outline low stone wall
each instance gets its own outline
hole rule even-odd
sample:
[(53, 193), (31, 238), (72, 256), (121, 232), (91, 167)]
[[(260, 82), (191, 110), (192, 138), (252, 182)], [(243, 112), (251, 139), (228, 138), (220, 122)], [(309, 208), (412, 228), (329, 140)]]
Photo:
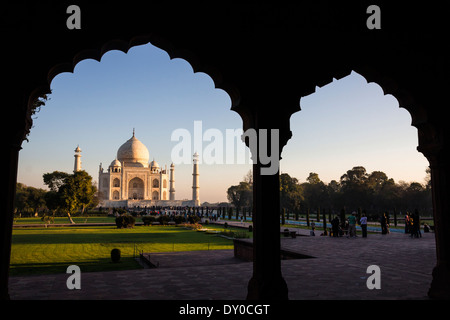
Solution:
[(253, 260), (253, 243), (248, 241), (236, 239), (233, 240), (234, 246), (234, 255), (235, 257), (245, 261), (252, 262)]
[[(234, 255), (235, 257), (245, 261), (252, 262), (253, 260), (253, 242), (250, 240), (234, 239)], [(298, 259), (302, 259), (313, 258), (315, 257), (307, 255), (280, 248), (280, 260)]]

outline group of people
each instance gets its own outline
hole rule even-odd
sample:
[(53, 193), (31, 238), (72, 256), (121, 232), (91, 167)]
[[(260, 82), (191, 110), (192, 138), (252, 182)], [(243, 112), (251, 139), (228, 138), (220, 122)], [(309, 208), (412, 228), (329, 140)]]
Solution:
[(407, 212), (405, 216), (405, 234), (410, 234), (412, 239), (413, 238), (418, 238), (422, 237), (421, 231), (420, 228), (420, 217), (418, 211), (416, 210), (413, 215)]
[[(356, 238), (356, 225), (357, 221), (356, 212), (352, 212), (352, 213), (346, 220), (342, 225), (338, 216), (331, 220), (331, 226), (332, 224), (331, 232), (332, 237), (339, 237), (344, 235), (344, 232), (347, 236), (347, 238)], [(367, 217), (363, 213), (359, 222), (360, 222), (362, 233), (362, 237), (367, 237)]]
[[(344, 234), (349, 238), (356, 238), (356, 229), (357, 217), (356, 212), (352, 212), (352, 213), (345, 221), (341, 222), (338, 216), (331, 220), (332, 227), (330, 236), (337, 237), (343, 236)], [(417, 209), (414, 214), (406, 213), (405, 218), (405, 233), (411, 235), (411, 238), (418, 238), (422, 237), (420, 225), (420, 217)], [(390, 219), (388, 213), (383, 213), (380, 219), (381, 233), (384, 234), (390, 234), (389, 223)], [(362, 237), (365, 238), (367, 237), (367, 218), (364, 212), (359, 220), (362, 232)], [(430, 228), (425, 223), (424, 228), (424, 232), (428, 232)]]

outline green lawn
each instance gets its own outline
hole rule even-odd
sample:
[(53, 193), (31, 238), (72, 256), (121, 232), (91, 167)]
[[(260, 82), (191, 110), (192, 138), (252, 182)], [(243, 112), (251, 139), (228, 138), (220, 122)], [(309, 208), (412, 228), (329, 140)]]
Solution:
[[(72, 218), (75, 223), (115, 223), (115, 217), (99, 216), (89, 216), (87, 217), (74, 217)], [(15, 218), (13, 223), (19, 225), (22, 224), (46, 224), (40, 217), (33, 217), (29, 218)], [(65, 224), (70, 223), (67, 217), (54, 217), (54, 224)], [(141, 218), (137, 218), (136, 221), (142, 222)]]
[[(104, 227), (63, 227), (41, 228), (18, 228), (13, 230), (12, 248), (10, 270), (10, 275), (23, 275), (51, 273), (65, 273), (68, 266), (72, 264), (80, 266), (81, 270), (85, 272), (134, 269), (141, 268), (134, 258), (135, 247), (146, 252), (159, 252), (203, 250), (233, 249), (233, 241), (214, 235), (173, 226), (137, 226), (132, 229), (117, 229), (114, 225)], [(110, 251), (115, 248), (120, 249), (122, 258), (120, 263), (112, 263), (110, 257)], [(221, 227), (208, 225), (208, 229), (224, 230)]]

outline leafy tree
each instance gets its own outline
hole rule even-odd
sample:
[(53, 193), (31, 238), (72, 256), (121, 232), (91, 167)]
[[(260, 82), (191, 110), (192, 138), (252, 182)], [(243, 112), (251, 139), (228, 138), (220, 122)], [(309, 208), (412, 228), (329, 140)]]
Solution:
[(43, 175), (43, 179), (44, 183), (48, 186), (51, 191), (56, 191), (56, 193), (65, 182), (65, 180), (70, 174), (63, 172), (57, 171), (55, 171), (51, 173), (46, 173)]
[(365, 168), (361, 166), (356, 166), (346, 172), (340, 179), (340, 183), (343, 191), (342, 198), (345, 206), (349, 207), (351, 205), (356, 208), (359, 207), (365, 208), (370, 205), (370, 196), (371, 192), (366, 182), (368, 181), (368, 175)]
[(280, 202), (281, 208), (287, 209), (289, 212), (293, 212), (297, 211), (300, 207), (300, 203), (304, 200), (302, 188), (298, 182), (298, 179), (291, 177), (288, 173), (284, 173), (280, 175)]
[(356, 185), (362, 185), (367, 181), (368, 177), (368, 175), (365, 168), (361, 166), (356, 166), (349, 170), (343, 175), (342, 175), (340, 179), (341, 185), (345, 188), (350, 188), (355, 186)]
[(58, 208), (65, 211), (71, 223), (74, 223), (71, 216), (72, 214), (81, 209), (82, 214), (88, 205), (93, 205), (94, 195), (96, 191), (96, 187), (92, 183), (92, 178), (86, 171), (82, 170), (83, 171), (78, 171), (73, 174), (68, 174), (63, 172), (55, 171), (51, 173), (47, 173), (43, 175), (44, 183), (49, 186), (51, 194), (46, 197), (50, 202), (51, 209), (57, 210)]
[(308, 183), (313, 184), (319, 184), (321, 181), (318, 174), (316, 173), (311, 172), (306, 180), (307, 180)]
[(326, 186), (320, 179), (318, 174), (311, 172), (307, 178), (307, 182), (302, 184), (303, 192), (306, 205), (310, 208), (318, 210), (319, 207), (326, 205), (328, 205), (328, 195)]
[(39, 208), (43, 207), (45, 206), (45, 202), (44, 198), (45, 190), (32, 187), (28, 187), (28, 201), (29, 205), (33, 210), (33, 214), (37, 214)]
[(366, 182), (368, 187), (374, 191), (377, 191), (382, 188), (383, 185), (389, 180), (387, 176), (384, 172), (378, 171), (373, 171), (368, 177)]
[(230, 202), (239, 210), (241, 207), (250, 206), (252, 203), (252, 186), (247, 182), (240, 182), (239, 185), (232, 186), (228, 188), (227, 193), (227, 197)]
[(36, 188), (29, 186), (27, 186), (21, 183), (17, 183), (16, 188), (15, 204), (17, 212), (22, 213), (30, 211), (35, 214), (40, 210), (38, 209), (45, 207), (46, 202), (45, 201), (44, 196), (46, 192), (42, 189)]

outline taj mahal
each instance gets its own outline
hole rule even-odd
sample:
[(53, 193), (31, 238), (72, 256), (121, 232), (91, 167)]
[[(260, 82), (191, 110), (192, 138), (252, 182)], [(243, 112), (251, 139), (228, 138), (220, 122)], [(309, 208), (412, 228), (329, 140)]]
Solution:
[[(199, 182), (198, 155), (196, 152), (193, 157), (193, 173), (192, 200), (176, 200), (175, 185), (175, 167), (172, 162), (168, 171), (167, 164), (163, 169), (154, 159), (149, 163), (150, 156), (147, 147), (139, 140), (135, 136), (134, 128), (132, 137), (119, 147), (116, 158), (111, 163), (105, 172), (100, 162), (99, 169), (98, 188), (101, 199), (99, 205), (103, 207), (139, 207), (162, 206), (200, 206), (199, 191)], [(78, 146), (75, 150), (75, 160), (74, 171), (81, 170), (81, 150)]]

